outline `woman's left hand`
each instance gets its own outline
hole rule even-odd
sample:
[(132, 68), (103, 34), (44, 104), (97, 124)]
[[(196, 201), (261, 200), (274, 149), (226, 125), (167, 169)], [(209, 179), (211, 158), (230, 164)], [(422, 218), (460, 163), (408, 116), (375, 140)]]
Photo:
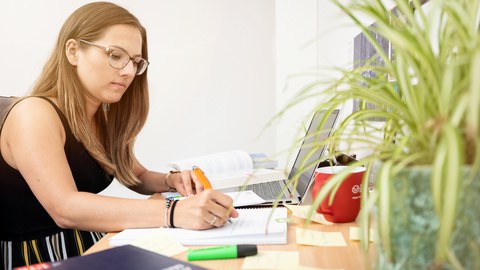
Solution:
[(203, 186), (194, 175), (192, 170), (184, 170), (178, 173), (173, 173), (168, 176), (166, 180), (166, 184), (170, 187), (174, 188), (183, 196), (191, 196), (195, 194), (199, 193), (204, 190)]

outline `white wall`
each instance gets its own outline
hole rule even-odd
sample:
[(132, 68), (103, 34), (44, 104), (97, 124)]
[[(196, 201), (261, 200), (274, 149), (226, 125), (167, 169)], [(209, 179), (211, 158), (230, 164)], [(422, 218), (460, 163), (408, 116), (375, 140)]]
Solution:
[[(277, 111), (283, 110), (290, 100), (306, 85), (316, 80), (325, 80), (338, 77), (337, 73), (332, 72), (332, 67), (342, 67), (347, 68), (351, 66), (353, 59), (353, 37), (360, 32), (339, 9), (329, 1), (321, 0), (304, 0), (300, 1), (276, 0), (276, 43), (277, 47), (276, 60), (276, 105)], [(296, 148), (292, 149), (293, 141), (300, 136), (304, 135), (299, 128), (308, 126), (310, 113), (314, 107), (317, 100), (309, 100), (289, 109), (279, 122), (276, 131), (276, 139), (278, 158), (283, 165), (289, 167), (293, 161), (291, 154), (296, 155)], [(351, 105), (347, 104), (342, 110), (341, 118), (345, 117), (351, 110)], [(315, 70), (319, 72), (314, 75), (306, 75)]]
[[(125, 7), (138, 17), (148, 30), (149, 54), (149, 78), (151, 98), (149, 119), (137, 142), (136, 153), (147, 167), (158, 169), (168, 161), (212, 152), (235, 149), (272, 153), (275, 149), (274, 130), (260, 133), (267, 121), (273, 116), (275, 108), (274, 59), (274, 0), (255, 1), (211, 0), (141, 1), (121, 0), (115, 2)], [(34, 0), (9, 0), (0, 2), (0, 60), (0, 82), (2, 95), (23, 95), (30, 89), (52, 48), (59, 30), (68, 15), (81, 5), (92, 1)]]
[[(148, 168), (165, 170), (164, 164), (168, 161), (225, 150), (240, 149), (250, 152), (264, 152), (278, 158), (282, 167), (288, 163), (286, 150), (290, 149), (299, 126), (304, 125), (305, 116), (314, 103), (305, 104), (290, 111), (279, 121), (264, 130), (266, 124), (310, 78), (287, 78), (293, 74), (319, 66), (348, 66), (352, 59), (352, 38), (357, 31), (345, 26), (347, 21), (329, 1), (321, 0), (152, 0), (140, 1), (120, 0), (115, 2), (125, 7), (138, 17), (148, 30), (149, 46), (149, 78), (151, 99), (149, 119), (136, 144), (136, 155)], [(32, 86), (52, 48), (60, 27), (69, 14), (82, 5), (92, 1), (78, 0), (69, 1), (57, 0), (5, 0), (0, 3), (0, 75), (1, 95), (24, 95)]]

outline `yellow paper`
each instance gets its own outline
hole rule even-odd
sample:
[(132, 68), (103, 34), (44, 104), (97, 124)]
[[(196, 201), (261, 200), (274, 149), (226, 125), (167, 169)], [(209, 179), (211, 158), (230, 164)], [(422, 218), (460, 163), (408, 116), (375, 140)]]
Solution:
[[(358, 227), (350, 227), (349, 230), (349, 236), (350, 240), (355, 241), (360, 241), (360, 228)], [(373, 229), (370, 229), (369, 234), (369, 241), (372, 242), (374, 241), (374, 233)]]
[(338, 246), (348, 246), (341, 232), (324, 232), (304, 229), (300, 228), (296, 228), (296, 238), (297, 244), (311, 245), (318, 246), (325, 246), (329, 247)]
[(291, 270), (293, 269), (298, 270), (344, 270), (342, 269), (330, 269), (299, 265), (299, 252), (272, 251), (259, 251), (258, 255), (245, 257), (242, 269), (266, 269), (287, 270)]
[[(305, 219), (307, 218), (307, 214), (310, 209), (313, 205), (285, 205), (286, 207), (292, 211), (292, 215), (300, 218)], [(323, 215), (318, 213), (314, 211), (311, 216), (310, 219), (315, 222), (326, 225), (330, 225), (334, 223), (327, 221)]]
[[(342, 269), (341, 269), (319, 268), (308, 266), (299, 265), (294, 267), (295, 270), (344, 270)], [(291, 270), (293, 269), (279, 268), (281, 269), (277, 269), (280, 270)]]
[(136, 240), (132, 243), (132, 245), (154, 252), (170, 257), (178, 254), (183, 252), (188, 249), (182, 245), (167, 233), (163, 228), (159, 228), (154, 230), (143, 237)]
[(245, 257), (242, 269), (297, 269), (299, 262), (299, 252), (271, 251), (259, 251), (257, 255)]

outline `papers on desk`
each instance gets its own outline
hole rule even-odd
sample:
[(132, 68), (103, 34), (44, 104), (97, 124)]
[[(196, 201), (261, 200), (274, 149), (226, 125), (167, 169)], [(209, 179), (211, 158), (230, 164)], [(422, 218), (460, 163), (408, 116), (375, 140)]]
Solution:
[[(361, 232), (359, 227), (349, 227), (349, 236), (350, 240), (355, 241), (360, 241), (361, 239)], [(374, 231), (371, 227), (369, 231), (369, 241), (372, 242), (374, 241)]]
[(237, 209), (239, 217), (233, 220), (231, 224), (227, 223), (222, 227), (201, 231), (181, 229), (172, 229), (168, 231), (181, 243), (185, 245), (215, 245), (238, 244), (287, 244), (287, 208), (277, 208), (273, 209), (272, 218), (268, 221), (269, 216), (272, 212), (272, 208), (248, 208), (246, 209)]
[(336, 247), (347, 246), (347, 244), (341, 232), (326, 232), (304, 229), (300, 228), (296, 228), (296, 236), (297, 244), (311, 245), (316, 246), (332, 247)]
[(171, 257), (181, 253), (189, 249), (182, 245), (177, 241), (169, 234), (168, 234), (164, 228), (157, 228), (152, 230), (148, 235), (145, 235), (135, 240), (130, 243), (134, 246), (138, 247), (157, 253), (167, 256)]
[[(233, 223), (226, 223), (223, 227), (204, 230), (190, 230), (174, 228), (165, 229), (172, 237), (184, 245), (216, 245), (239, 244), (287, 244), (287, 208), (254, 208), (236, 209), (239, 213), (239, 218), (233, 219)], [(110, 245), (115, 246), (129, 244), (137, 239), (144, 238), (154, 233), (158, 228), (148, 229), (127, 229), (117, 234), (110, 238)], [(269, 221), (270, 214), (272, 215)]]
[(245, 190), (247, 191), (235, 192), (226, 192), (225, 194), (231, 197), (232, 198), (234, 207), (248, 206), (251, 205), (257, 205), (261, 204), (265, 202), (266, 201), (257, 195), (257, 194), (250, 190)]
[(285, 205), (286, 207), (292, 211), (292, 216), (298, 217), (304, 219), (310, 218), (310, 220), (318, 223), (326, 225), (330, 225), (334, 223), (327, 221), (323, 215), (318, 213), (315, 210), (310, 217), (308, 217), (308, 213), (312, 205)]
[(296, 268), (299, 264), (299, 251), (259, 251), (256, 256), (251, 256), (245, 257), (242, 269), (298, 269)]
[[(327, 269), (314, 267), (306, 266), (300, 264), (299, 255), (299, 251), (259, 251), (256, 256), (251, 256), (245, 257), (243, 264), (242, 269), (264, 269), (287, 270), (293, 269), (298, 270), (327, 270)], [(340, 269), (328, 269), (329, 270), (342, 270)]]

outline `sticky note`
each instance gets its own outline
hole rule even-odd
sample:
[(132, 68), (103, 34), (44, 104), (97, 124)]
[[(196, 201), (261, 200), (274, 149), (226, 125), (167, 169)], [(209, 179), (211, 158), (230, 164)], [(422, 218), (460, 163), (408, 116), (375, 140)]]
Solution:
[(146, 235), (132, 242), (132, 245), (154, 252), (170, 257), (178, 254), (183, 252), (188, 249), (182, 245), (171, 236), (162, 227), (157, 229), (153, 230)]
[(289, 270), (293, 269), (298, 270), (344, 270), (340, 269), (321, 268), (309, 266), (299, 265), (299, 252), (272, 251), (260, 251), (257, 255), (253, 256), (245, 257), (242, 269), (266, 269), (285, 270)]
[[(358, 227), (349, 227), (349, 239), (353, 241), (360, 241), (360, 228)], [(370, 229), (369, 232), (369, 241), (372, 242), (374, 241), (374, 233), (373, 229)]]
[[(292, 211), (292, 216), (299, 217), (297, 218), (307, 219), (307, 214), (310, 209), (313, 205), (285, 205), (286, 207)], [(323, 215), (318, 213), (314, 210), (310, 218), (310, 220), (311, 220), (318, 223), (326, 225), (330, 225), (334, 223), (327, 221)]]
[(292, 252), (282, 251), (259, 251), (257, 255), (245, 257), (242, 269), (298, 269), (296, 268), (299, 264), (299, 251)]
[(318, 246), (333, 247), (348, 246), (341, 232), (326, 232), (310, 230), (300, 228), (296, 228), (296, 238), (297, 244), (311, 245)]

